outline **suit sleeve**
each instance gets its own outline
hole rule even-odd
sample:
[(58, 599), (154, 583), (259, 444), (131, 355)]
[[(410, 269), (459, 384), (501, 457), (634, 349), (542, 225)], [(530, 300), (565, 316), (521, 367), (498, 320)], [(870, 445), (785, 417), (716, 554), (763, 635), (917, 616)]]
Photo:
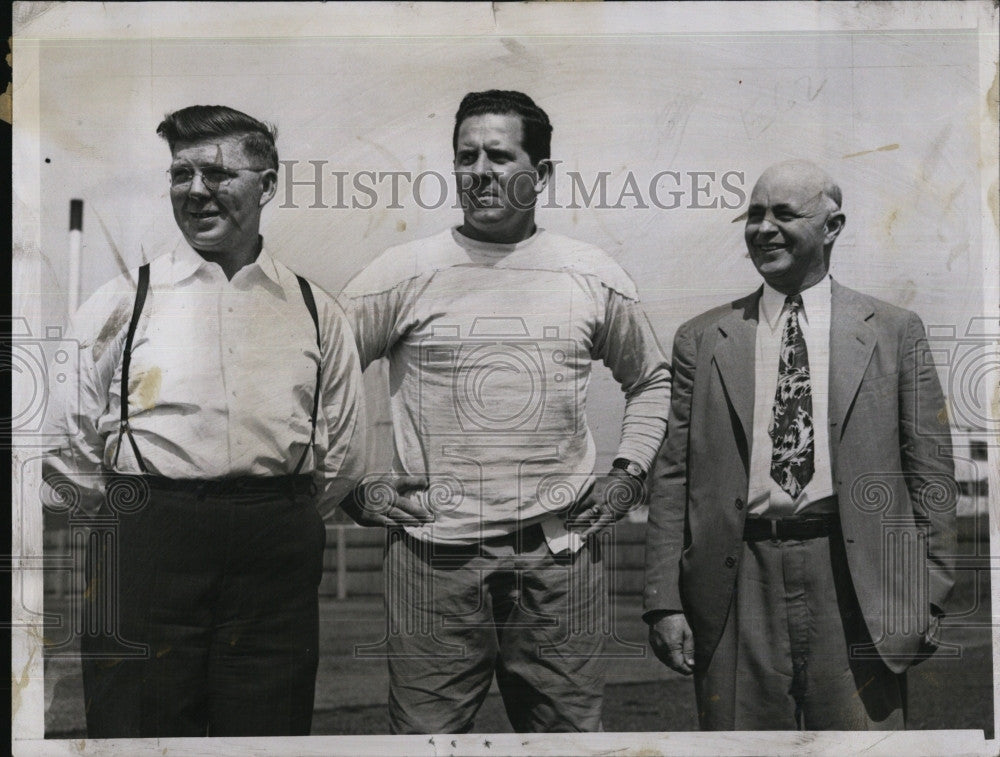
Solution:
[(680, 560), (685, 541), (687, 497), (687, 462), (697, 347), (689, 325), (683, 325), (675, 335), (672, 357), (672, 391), (667, 436), (658, 453), (649, 479), (650, 497), (645, 559), (644, 617), (655, 611), (681, 611), (680, 578)]
[(915, 517), (928, 526), (927, 550), (929, 570), (929, 597), (931, 605), (939, 612), (945, 611), (955, 578), (956, 530), (955, 512), (958, 490), (954, 474), (948, 413), (937, 372), (926, 339), (924, 327), (919, 317), (911, 313), (907, 323), (900, 357), (899, 418), (900, 449), (903, 468)]

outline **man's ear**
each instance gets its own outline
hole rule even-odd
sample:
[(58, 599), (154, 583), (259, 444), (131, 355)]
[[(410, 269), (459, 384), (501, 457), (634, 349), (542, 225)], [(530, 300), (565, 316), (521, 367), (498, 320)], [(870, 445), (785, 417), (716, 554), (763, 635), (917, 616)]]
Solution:
[(276, 195), (278, 177), (277, 172), (273, 169), (268, 169), (265, 171), (261, 172), (260, 176), (262, 184), (262, 192), (259, 204), (260, 208), (264, 206)]
[(846, 221), (846, 215), (839, 209), (830, 214), (825, 223), (825, 229), (824, 246), (832, 245), (836, 239), (844, 228)]
[(535, 169), (537, 176), (533, 186), (536, 195), (540, 194), (545, 189), (552, 177), (554, 170), (554, 166), (552, 161), (548, 159), (543, 159), (536, 164)]

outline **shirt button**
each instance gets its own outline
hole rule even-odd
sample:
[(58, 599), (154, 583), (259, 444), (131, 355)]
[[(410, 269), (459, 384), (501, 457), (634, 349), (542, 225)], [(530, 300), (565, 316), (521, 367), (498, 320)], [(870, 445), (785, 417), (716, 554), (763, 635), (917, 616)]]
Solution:
[(229, 307), (228, 309), (227, 307), (227, 311), (231, 313), (233, 312), (233, 308), (231, 307)]
[(741, 498), (737, 497), (734, 502), (734, 505), (737, 510), (742, 510), (744, 506), (744, 502)]
[(737, 560), (732, 556), (730, 556), (725, 559), (725, 565), (727, 568), (731, 568), (735, 566)]

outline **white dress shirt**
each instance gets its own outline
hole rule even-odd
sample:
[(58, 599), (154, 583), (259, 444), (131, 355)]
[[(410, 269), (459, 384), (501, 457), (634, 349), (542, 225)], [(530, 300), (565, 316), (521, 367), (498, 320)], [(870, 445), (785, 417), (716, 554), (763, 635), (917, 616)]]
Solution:
[(803, 304), (799, 319), (801, 331), (806, 343), (812, 393), (812, 414), (814, 433), (814, 473), (812, 479), (794, 499), (773, 480), (770, 473), (773, 445), (768, 430), (771, 419), (777, 384), (782, 333), (789, 313), (784, 307), (786, 296), (764, 283), (760, 302), (755, 351), (755, 394), (749, 487), (749, 515), (774, 519), (803, 514), (814, 514), (834, 511), (834, 501), (830, 499), (834, 493), (830, 455), (828, 414), (829, 396), (831, 302), (831, 278), (827, 275), (817, 284), (801, 293)]
[[(363, 474), (365, 421), (361, 373), (353, 336), (343, 311), (331, 296), (312, 284), (318, 313), (322, 349), (318, 351), (316, 330), (294, 273), (262, 249), (257, 259), (228, 280), (219, 264), (207, 261), (185, 244), (151, 262), (149, 292), (135, 332), (129, 376), (129, 424), (149, 474), (176, 479), (214, 479), (245, 476), (272, 477), (292, 474), (301, 456), (305, 455), (300, 473), (313, 474), (318, 486), (317, 504), (324, 510), (334, 506)], [(79, 343), (79, 380), (55, 388), (54, 429), (68, 441), (48, 462), (48, 471), (72, 477), (99, 491), (102, 469), (134, 474), (142, 473), (127, 437), (119, 440), (122, 354), (135, 299), (138, 271), (133, 270), (101, 287), (71, 319), (70, 337)], [(317, 363), (322, 365), (315, 442), (309, 450)]]

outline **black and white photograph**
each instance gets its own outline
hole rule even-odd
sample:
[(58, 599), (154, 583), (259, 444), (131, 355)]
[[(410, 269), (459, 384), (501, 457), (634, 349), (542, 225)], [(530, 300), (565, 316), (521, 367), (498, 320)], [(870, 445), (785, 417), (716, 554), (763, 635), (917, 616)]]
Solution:
[(12, 746), (14, 754), (536, 755), (996, 754), (996, 493), (1000, 487), (1000, 89), (997, 3), (963, 2), (90, 3), (15, 2), (13, 13), (13, 267), (10, 330), (12, 493)]

